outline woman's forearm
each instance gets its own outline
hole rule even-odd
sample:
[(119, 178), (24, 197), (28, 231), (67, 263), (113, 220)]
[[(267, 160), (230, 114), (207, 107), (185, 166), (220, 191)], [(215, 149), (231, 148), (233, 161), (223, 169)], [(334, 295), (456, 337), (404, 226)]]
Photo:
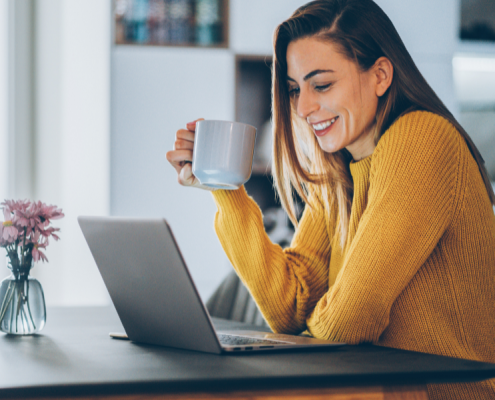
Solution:
[(272, 243), (264, 229), (261, 211), (257, 205), (247, 194), (244, 188), (234, 191), (223, 191), (213, 193), (218, 207), (218, 211), (215, 220), (215, 228), (220, 241), (229, 259), (243, 282), (249, 289), (265, 318), (275, 332), (298, 333), (306, 329), (306, 320), (318, 301), (328, 289), (328, 271), (330, 248), (325, 225), (325, 218), (315, 210), (306, 210), (290, 248), (284, 250), (278, 245)]

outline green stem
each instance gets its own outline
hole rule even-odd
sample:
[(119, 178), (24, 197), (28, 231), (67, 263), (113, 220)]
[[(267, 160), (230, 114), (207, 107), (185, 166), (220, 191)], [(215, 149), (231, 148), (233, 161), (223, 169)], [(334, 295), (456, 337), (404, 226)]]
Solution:
[(25, 309), (25, 304), (23, 300), (23, 305), (21, 311), (21, 317), (23, 317), (23, 321), (25, 321), (26, 322), (22, 324), (25, 326), (24, 333), (27, 333), (31, 332), (31, 327), (30, 329), (29, 321), (27, 317)]
[[(10, 286), (12, 286), (12, 282), (13, 281), (9, 282), (9, 286), (7, 289), (0, 311), (0, 325), (6, 312), (11, 300), (13, 296), (14, 289)], [(9, 294), (9, 291), (13, 291), (11, 292), (9, 300), (6, 301), (7, 298)]]
[[(11, 288), (12, 282), (13, 281), (10, 281), (7, 289), (4, 296), (1, 307), (0, 308), (0, 315), (2, 314), (2, 310), (4, 309), (5, 302), (8, 296), (8, 294)], [(1, 321), (1, 317), (0, 319)]]
[(27, 303), (27, 307), (29, 315), (30, 320), (33, 327), (33, 331), (34, 330), (38, 329), (36, 327), (36, 325), (30, 309), (29, 303)]
[(15, 253), (17, 260), (18, 258), (18, 251), (19, 245), (17, 239), (15, 242)]
[[(21, 281), (22, 286), (22, 290), (20, 294), (20, 302), (19, 307), (20, 311), (19, 312), (22, 326), (23, 330), (23, 333), (29, 333), (31, 330), (28, 318), (25, 310), (26, 306), (28, 303), (28, 291), (29, 281), (27, 280), (22, 282)], [(33, 325), (34, 327), (34, 322)]]
[[(14, 306), (12, 302), (10, 302), (11, 308), (11, 316), (10, 327), (10, 331), (13, 327), (13, 323), (14, 311)], [(10, 297), (13, 297), (15, 293), (15, 289), (17, 285), (16, 285), (14, 281), (14, 287), (12, 292), (12, 296)], [(13, 299), (12, 300), (13, 302)]]
[(26, 297), (26, 301), (27, 307), (31, 321), (32, 325), (34, 329), (35, 330), (36, 330), (36, 326), (34, 322), (34, 318), (33, 317), (30, 309), (29, 298), (29, 281), (27, 281)]
[(24, 318), (23, 317), (23, 311), (22, 304), (19, 312), (19, 316), (21, 325), (21, 331), (24, 332), (26, 331), (26, 327)]
[(15, 324), (16, 322), (16, 334), (18, 331), (18, 326), (19, 316), (21, 308), (21, 304), (22, 288), (19, 292), (17, 302), (16, 319)]
[(21, 249), (21, 253), (22, 257), (21, 266), (24, 266), (25, 250), (26, 237), (27, 231), (27, 227), (24, 228), (24, 233), (23, 244)]

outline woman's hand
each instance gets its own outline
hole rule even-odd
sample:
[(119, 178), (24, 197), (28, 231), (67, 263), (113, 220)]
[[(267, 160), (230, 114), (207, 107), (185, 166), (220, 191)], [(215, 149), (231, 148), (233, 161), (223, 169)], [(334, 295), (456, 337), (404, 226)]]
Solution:
[(210, 191), (215, 189), (202, 185), (192, 172), (192, 162), (194, 143), (196, 122), (203, 120), (202, 118), (186, 124), (186, 129), (179, 129), (176, 134), (176, 139), (174, 145), (174, 150), (167, 152), (166, 157), (167, 159), (176, 170), (178, 175), (178, 181), (181, 185), (194, 187)]

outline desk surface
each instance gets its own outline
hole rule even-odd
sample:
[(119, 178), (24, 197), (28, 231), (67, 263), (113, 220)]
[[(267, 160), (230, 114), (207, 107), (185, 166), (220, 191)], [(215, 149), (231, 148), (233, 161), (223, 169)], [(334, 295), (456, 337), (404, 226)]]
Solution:
[[(0, 397), (74, 393), (110, 393), (150, 391), (190, 391), (217, 388), (243, 389), (255, 386), (272, 388), (334, 386), (359, 385), (422, 384), (432, 382), (484, 380), (495, 376), (495, 365), (367, 345), (359, 346), (346, 346), (323, 351), (296, 351), (277, 353), (217, 355), (139, 344), (111, 339), (107, 336), (110, 331), (123, 331), (114, 308), (49, 308), (46, 328), (39, 336), (17, 337), (0, 334)], [(219, 328), (245, 329), (246, 325), (219, 320), (215, 322)]]

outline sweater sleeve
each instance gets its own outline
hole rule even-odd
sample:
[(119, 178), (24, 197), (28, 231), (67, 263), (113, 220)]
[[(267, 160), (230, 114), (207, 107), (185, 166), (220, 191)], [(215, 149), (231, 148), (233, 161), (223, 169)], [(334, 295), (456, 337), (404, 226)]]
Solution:
[(215, 220), (215, 229), (221, 243), (230, 261), (243, 282), (249, 289), (258, 306), (274, 332), (298, 333), (306, 329), (306, 320), (318, 301), (328, 289), (328, 274), (330, 251), (330, 243), (326, 229), (324, 214), (321, 209), (306, 207), (290, 248), (284, 250), (278, 245), (272, 243), (265, 232), (260, 209), (243, 187), (235, 191), (218, 190), (212, 193), (218, 208)]
[(361, 218), (354, 238), (349, 245), (342, 267), (334, 284), (320, 300), (306, 322), (309, 330), (315, 337), (345, 342), (352, 344), (376, 341), (387, 326), (392, 305), (430, 255), (451, 222), (456, 194), (459, 190), (457, 182), (460, 156), (461, 136), (447, 120), (426, 112), (414, 112), (401, 117), (381, 138), (372, 156), (368, 204)]

